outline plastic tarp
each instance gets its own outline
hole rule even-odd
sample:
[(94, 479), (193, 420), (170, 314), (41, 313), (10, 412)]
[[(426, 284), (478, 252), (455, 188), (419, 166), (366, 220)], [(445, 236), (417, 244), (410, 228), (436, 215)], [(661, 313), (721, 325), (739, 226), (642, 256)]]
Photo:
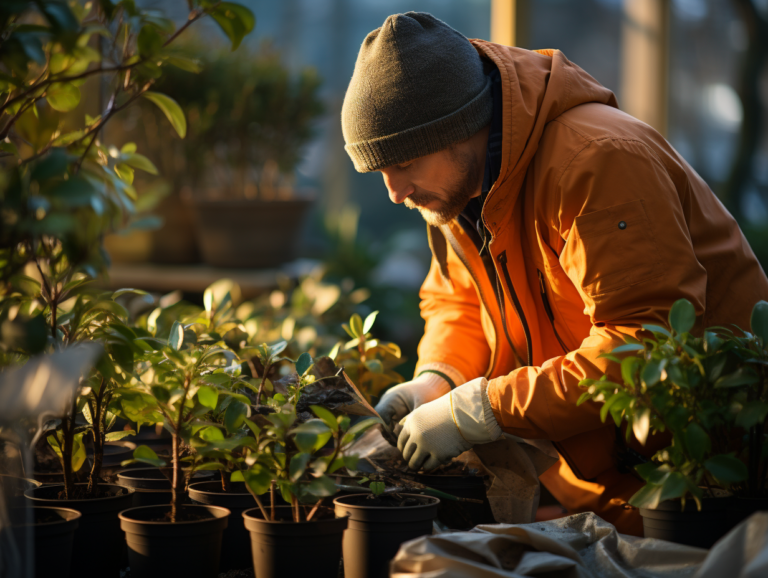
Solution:
[(546, 522), (515, 524), (480, 525), (470, 531), (425, 536), (403, 544), (390, 566), (391, 578), (514, 578), (531, 576), (553, 578), (768, 578), (768, 512), (760, 512), (747, 519), (725, 536), (709, 551), (649, 538), (640, 538), (619, 534), (613, 526), (592, 513), (584, 513)]

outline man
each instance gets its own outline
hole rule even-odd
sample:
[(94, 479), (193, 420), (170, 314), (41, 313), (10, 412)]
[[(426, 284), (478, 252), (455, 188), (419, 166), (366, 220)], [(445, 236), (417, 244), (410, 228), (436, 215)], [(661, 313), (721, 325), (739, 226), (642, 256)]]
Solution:
[(468, 39), (427, 13), (406, 13), (391, 16), (363, 42), (343, 106), (342, 124), (347, 150), (358, 172), (381, 171), (392, 201), (419, 210), (427, 222), (433, 261), (420, 293), (422, 314), (426, 322), (415, 378), (386, 392), (377, 408), (384, 419), (403, 424), (397, 444), (412, 469), (433, 469), (476, 444), (492, 442), (504, 432), (526, 439), (545, 439), (553, 442), (561, 458), (540, 480), (569, 512), (594, 511), (624, 532), (642, 536), (640, 516), (626, 501), (644, 484), (630, 472), (638, 460), (649, 457), (668, 440), (649, 439), (644, 448), (634, 441), (627, 448), (615, 427), (599, 420), (600, 403), (576, 404), (581, 379), (609, 374), (616, 382), (618, 365), (598, 356), (622, 344), (624, 335), (642, 336), (641, 324), (666, 324), (670, 306), (685, 297), (697, 308), (698, 327), (748, 323), (753, 304), (768, 297), (768, 280), (735, 222), (698, 175), (654, 129), (619, 111), (614, 95), (555, 49), (535, 52)]

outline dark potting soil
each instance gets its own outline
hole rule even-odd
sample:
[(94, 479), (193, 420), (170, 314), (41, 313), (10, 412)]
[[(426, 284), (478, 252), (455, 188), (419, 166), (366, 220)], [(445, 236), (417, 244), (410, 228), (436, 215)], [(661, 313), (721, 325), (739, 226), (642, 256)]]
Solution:
[[(185, 522), (206, 520), (215, 518), (216, 517), (206, 511), (200, 512), (196, 510), (183, 509), (177, 512), (176, 521), (179, 522)], [(150, 519), (149, 521), (164, 522), (171, 522), (171, 514), (170, 510), (162, 516)]]
[(344, 502), (350, 505), (356, 505), (374, 507), (394, 508), (413, 507), (425, 505), (432, 501), (428, 498), (423, 499), (409, 496), (408, 497), (397, 494), (391, 494), (379, 496), (374, 496), (371, 494), (360, 494), (353, 498), (345, 499)]
[(106, 490), (97, 486), (97, 490), (95, 495), (89, 494), (87, 486), (76, 485), (69, 498), (65, 497), (65, 491), (61, 490), (56, 496), (56, 499), (63, 500), (67, 499), (71, 500), (90, 499), (102, 498), (127, 494), (127, 490), (120, 488), (111, 488)]

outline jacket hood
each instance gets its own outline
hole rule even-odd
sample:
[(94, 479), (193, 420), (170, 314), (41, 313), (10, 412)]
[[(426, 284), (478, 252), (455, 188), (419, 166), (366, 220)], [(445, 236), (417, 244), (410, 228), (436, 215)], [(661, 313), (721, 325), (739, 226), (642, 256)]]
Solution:
[[(489, 194), (484, 207), (483, 214), (488, 225), (501, 220), (500, 212), (509, 213), (507, 209), (515, 203), (526, 174), (528, 166), (536, 152), (545, 127), (550, 122), (568, 110), (585, 103), (596, 102), (619, 108), (614, 94), (579, 67), (569, 61), (560, 50), (545, 50), (533, 51), (496, 44), (481, 40), (470, 40), (480, 55), (494, 62), (501, 74), (503, 103), (502, 116), (503, 129), (502, 162), (499, 177)], [(495, 194), (503, 185), (507, 195)], [(489, 226), (490, 230), (494, 232), (495, 227)]]

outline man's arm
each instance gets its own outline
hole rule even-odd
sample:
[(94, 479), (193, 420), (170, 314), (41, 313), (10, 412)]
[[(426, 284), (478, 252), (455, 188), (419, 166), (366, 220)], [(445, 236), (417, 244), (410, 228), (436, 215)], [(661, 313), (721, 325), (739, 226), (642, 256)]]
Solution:
[(576, 401), (582, 392), (577, 384), (584, 378), (597, 378), (606, 373), (620, 383), (619, 366), (597, 356), (621, 344), (625, 335), (637, 335), (643, 324), (666, 325), (669, 309), (677, 299), (686, 298), (693, 303), (698, 315), (705, 309), (707, 274), (694, 252), (685, 217), (690, 191), (679, 194), (664, 165), (649, 147), (637, 141), (606, 139), (590, 143), (573, 159), (551, 191), (551, 227), (566, 241), (558, 262), (579, 292), (592, 323), (590, 334), (576, 351), (547, 361), (540, 367), (526, 367), (490, 381), (487, 391), (496, 419), (506, 432), (526, 438), (542, 438), (558, 441), (601, 426), (598, 404), (589, 403), (577, 408)]

